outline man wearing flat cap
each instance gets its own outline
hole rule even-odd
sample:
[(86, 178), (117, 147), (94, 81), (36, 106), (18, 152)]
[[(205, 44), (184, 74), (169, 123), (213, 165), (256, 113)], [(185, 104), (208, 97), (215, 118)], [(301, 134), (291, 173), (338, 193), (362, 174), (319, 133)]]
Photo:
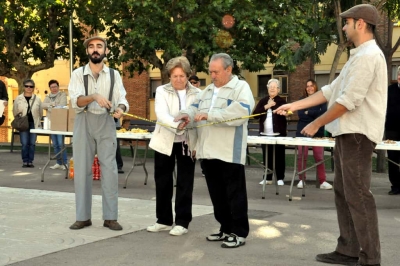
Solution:
[(282, 106), (275, 111), (280, 114), (286, 114), (287, 110), (295, 111), (328, 102), (328, 111), (305, 127), (301, 133), (307, 136), (313, 136), (321, 126), (326, 125), (326, 129), (335, 137), (335, 148), (334, 152), (335, 164), (334, 191), (340, 233), (335, 252), (317, 255), (315, 260), (328, 263), (347, 265), (380, 265), (381, 257), (377, 214), (375, 200), (370, 190), (372, 166), (372, 154), (377, 143), (382, 141), (383, 137), (387, 102), (387, 73), (385, 57), (374, 39), (374, 33), (379, 17), (377, 9), (373, 5), (363, 4), (352, 7), (339, 15), (345, 20), (344, 31), (348, 40), (354, 44), (355, 48), (350, 51), (350, 58), (341, 71), (340, 75), (330, 84), (325, 86), (318, 92), (302, 100)]
[(92, 225), (91, 219), (92, 193), (92, 165), (96, 152), (100, 163), (101, 171), (102, 202), (104, 226), (112, 230), (122, 230), (122, 226), (117, 222), (118, 214), (118, 176), (116, 160), (116, 154), (117, 142), (114, 118), (118, 119), (130, 108), (126, 98), (126, 92), (123, 86), (121, 77), (118, 72), (106, 66), (103, 61), (106, 55), (107, 42), (103, 37), (95, 36), (83, 41), (89, 60), (88, 64), (73, 71), (68, 88), (72, 106), (76, 113), (73, 136), (74, 174), (74, 179), (76, 206), (76, 222), (69, 227), (74, 231)]

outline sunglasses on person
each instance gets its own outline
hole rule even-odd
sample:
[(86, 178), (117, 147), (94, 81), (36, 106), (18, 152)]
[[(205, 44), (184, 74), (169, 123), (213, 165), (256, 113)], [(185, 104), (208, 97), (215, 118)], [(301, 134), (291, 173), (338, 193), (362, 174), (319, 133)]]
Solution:
[(197, 84), (199, 82), (197, 81), (190, 81), (191, 84)]
[(25, 85), (24, 84), (25, 88), (34, 88), (34, 86), (32, 85)]

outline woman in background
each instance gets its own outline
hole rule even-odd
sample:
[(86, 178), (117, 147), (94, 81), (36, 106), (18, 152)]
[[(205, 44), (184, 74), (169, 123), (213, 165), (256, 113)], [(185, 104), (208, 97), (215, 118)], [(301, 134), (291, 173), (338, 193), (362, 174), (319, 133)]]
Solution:
[[(284, 99), (278, 95), (280, 90), (280, 82), (276, 79), (270, 79), (267, 84), (268, 96), (260, 100), (254, 110), (252, 114), (268, 113), (258, 116), (259, 122), (259, 132), (263, 134), (285, 136), (287, 135), (287, 125), (286, 116), (280, 115), (273, 113), (275, 109), (286, 103)], [(265, 164), (265, 160), (266, 152), (268, 152), (268, 161), (266, 166), (269, 169), (275, 169), (278, 185), (284, 185), (285, 169), (285, 145), (275, 145), (275, 164), (273, 167), (273, 148), (270, 144), (268, 147), (268, 151), (266, 151), (267, 145), (262, 144), (263, 160), (263, 164)], [(268, 185), (272, 184), (272, 174), (267, 174), (266, 183)], [(265, 183), (263, 179), (260, 183), (261, 184)]]
[[(296, 137), (306, 137), (300, 133), (302, 129), (321, 115), (326, 112), (327, 108), (326, 103), (306, 109), (300, 110), (298, 112), (299, 120), (297, 126)], [(298, 159), (297, 163), (299, 172), (306, 168), (307, 166), (308, 150), (308, 146), (298, 146)], [(325, 165), (323, 163), (317, 166), (317, 174), (320, 184), (320, 189), (330, 190), (333, 187), (326, 180)], [(309, 79), (306, 83), (306, 88), (305, 88), (303, 97), (301, 99), (305, 98), (313, 94), (318, 91), (318, 87), (316, 83), (313, 79)], [(315, 163), (323, 161), (324, 157), (324, 147), (312, 146)], [(299, 189), (303, 188), (306, 178), (306, 174), (304, 173), (298, 176), (300, 180), (297, 186)], [(320, 127), (314, 137), (324, 137), (324, 127)]]
[(23, 163), (22, 168), (30, 167), (34, 167), (33, 162), (34, 161), (35, 145), (37, 137), (37, 134), (29, 132), (31, 128), (32, 129), (41, 128), (41, 119), (43, 115), (42, 103), (40, 97), (38, 97), (33, 93), (35, 88), (35, 84), (32, 79), (28, 79), (23, 82), (24, 88), (24, 92), (16, 97), (13, 107), (13, 114), (15, 118), (19, 113), (23, 116), (28, 116), (29, 126), (29, 130), (21, 132), (19, 132), (20, 136), (20, 141), (22, 146), (21, 150), (21, 154)]
[[(48, 83), (51, 93), (46, 95), (46, 97), (43, 102), (43, 109), (47, 110), (46, 116), (50, 119), (51, 109), (58, 106), (62, 107), (67, 105), (67, 97), (65, 93), (59, 91), (59, 84), (57, 80), (50, 80)], [(65, 139), (64, 135), (50, 134), (53, 145), (54, 151), (55, 154), (59, 154), (59, 156), (57, 156), (57, 160), (55, 165), (50, 167), (52, 169), (58, 169), (65, 170), (65, 165), (67, 165), (67, 151), (65, 150), (60, 154), (61, 151), (64, 147), (64, 139)]]

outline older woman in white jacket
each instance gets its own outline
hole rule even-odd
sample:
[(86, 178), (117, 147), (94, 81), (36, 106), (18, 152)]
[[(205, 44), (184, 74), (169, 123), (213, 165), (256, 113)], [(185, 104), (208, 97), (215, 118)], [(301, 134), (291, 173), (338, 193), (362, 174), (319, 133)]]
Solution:
[[(179, 236), (187, 233), (189, 224), (192, 219), (192, 199), (195, 164), (195, 147), (197, 136), (196, 130), (183, 131), (177, 129), (181, 122), (174, 122), (174, 118), (179, 114), (180, 110), (184, 110), (192, 104), (200, 90), (192, 85), (188, 81), (191, 71), (189, 62), (186, 57), (177, 57), (168, 61), (166, 66), (170, 80), (170, 83), (158, 87), (156, 91), (155, 102), (155, 110), (158, 122), (149, 145), (155, 152), (154, 162), (155, 166), (154, 176), (156, 188), (156, 210), (157, 222), (147, 228), (147, 231), (154, 232), (169, 230), (171, 235)], [(173, 221), (172, 203), (173, 189), (173, 173), (175, 166), (175, 161), (177, 165), (176, 195), (175, 200), (175, 225), (172, 229)]]
[(13, 106), (13, 113), (14, 117), (21, 113), (23, 117), (24, 116), (28, 116), (29, 125), (29, 130), (23, 132), (19, 132), (20, 136), (20, 141), (22, 146), (21, 150), (21, 154), (23, 163), (22, 168), (30, 167), (34, 167), (33, 162), (34, 161), (35, 145), (37, 136), (35, 133), (31, 133), (30, 129), (41, 128), (41, 119), (43, 115), (42, 103), (40, 97), (34, 94), (35, 84), (32, 79), (28, 79), (23, 82), (24, 88), (24, 92), (16, 97)]

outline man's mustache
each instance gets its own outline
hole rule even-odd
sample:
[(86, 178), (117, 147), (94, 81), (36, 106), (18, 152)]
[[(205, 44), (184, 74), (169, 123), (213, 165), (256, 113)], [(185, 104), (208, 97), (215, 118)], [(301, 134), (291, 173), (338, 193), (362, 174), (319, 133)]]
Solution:
[(94, 52), (93, 51), (92, 56), (95, 55), (99, 55), (99, 56), (101, 55), (97, 52)]

